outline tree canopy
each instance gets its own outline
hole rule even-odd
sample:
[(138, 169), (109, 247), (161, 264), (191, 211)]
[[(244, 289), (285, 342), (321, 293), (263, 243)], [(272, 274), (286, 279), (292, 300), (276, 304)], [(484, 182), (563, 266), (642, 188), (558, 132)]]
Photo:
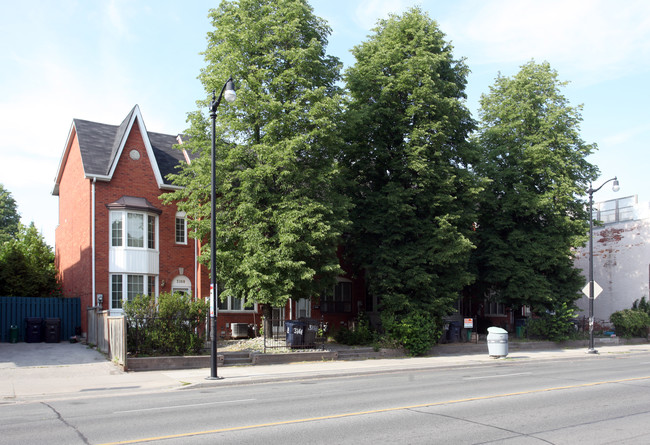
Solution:
[(27, 228), (20, 223), (17, 237), (0, 244), (0, 296), (43, 297), (61, 296), (57, 277), (57, 273), (54, 263), (54, 254), (51, 247), (46, 244), (43, 237), (35, 227), (32, 222)]
[(437, 320), (451, 312), (460, 292), (473, 279), (468, 270), (468, 258), (472, 248), (471, 229), (474, 219), (478, 182), (468, 167), (475, 161), (475, 153), (467, 138), (475, 125), (465, 104), (465, 88), (468, 69), (463, 60), (455, 59), (450, 45), (436, 23), (417, 7), (400, 16), (394, 15), (378, 24), (369, 39), (352, 50), (357, 62), (346, 73), (345, 78), (350, 95), (345, 128), (346, 146), (341, 156), (350, 180), (348, 192), (355, 204), (351, 212), (352, 228), (346, 248), (354, 262), (366, 271), (369, 292), (381, 298), (382, 321), (389, 331), (397, 321), (420, 316)]
[(530, 61), (513, 78), (498, 77), (488, 93), (481, 97), (480, 126), (476, 139), (481, 151), (481, 161), (475, 169), (490, 181), (481, 195), (478, 228), (479, 245), (476, 253), (480, 290), (509, 305), (529, 305), (535, 308), (553, 308), (564, 302), (573, 303), (585, 281), (573, 266), (572, 249), (585, 243), (588, 217), (582, 197), (589, 184), (597, 175), (597, 169), (585, 159), (596, 149), (595, 144), (587, 144), (580, 138), (581, 107), (572, 107), (560, 91), (564, 85), (549, 64)]
[[(232, 296), (274, 307), (282, 307), (289, 298), (310, 298), (332, 284), (340, 272), (337, 247), (346, 223), (348, 202), (339, 192), (337, 168), (334, 155), (341, 141), (336, 130), (341, 113), (341, 92), (336, 83), (339, 79), (340, 62), (325, 52), (330, 29), (324, 21), (314, 15), (311, 7), (304, 0), (240, 0), (236, 2), (224, 1), (210, 13), (213, 29), (208, 35), (208, 47), (204, 54), (206, 65), (199, 76), (207, 92), (218, 91), (231, 75), (237, 87), (237, 101), (233, 104), (222, 104), (216, 113), (216, 157), (217, 191), (216, 234), (217, 279), (222, 286), (221, 297)], [(208, 240), (210, 228), (210, 133), (208, 120), (200, 110), (190, 115), (189, 142), (183, 147), (198, 153), (199, 157), (174, 177), (174, 182), (185, 188), (165, 197), (169, 201), (180, 199), (179, 207), (187, 212), (195, 237)], [(202, 261), (208, 265), (210, 251), (202, 249)], [(208, 101), (200, 101), (199, 106), (206, 107)]]
[(4, 242), (15, 238), (19, 231), (20, 221), (20, 217), (17, 209), (17, 205), (15, 200), (9, 191), (5, 189), (1, 183), (0, 186), (0, 244)]

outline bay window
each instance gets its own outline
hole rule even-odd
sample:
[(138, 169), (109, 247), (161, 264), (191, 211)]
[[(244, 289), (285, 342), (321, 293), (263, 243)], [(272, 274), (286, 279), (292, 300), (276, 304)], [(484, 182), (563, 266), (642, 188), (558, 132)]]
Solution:
[(110, 285), (111, 305), (110, 310), (122, 309), (124, 301), (132, 301), (137, 295), (145, 295), (156, 296), (156, 287), (157, 277), (152, 275), (128, 274), (110, 274)]
[(111, 211), (110, 216), (111, 228), (110, 232), (111, 238), (111, 247), (124, 247), (124, 239), (126, 239), (126, 247), (131, 248), (138, 248), (155, 250), (157, 237), (157, 216), (144, 213), (128, 211)]

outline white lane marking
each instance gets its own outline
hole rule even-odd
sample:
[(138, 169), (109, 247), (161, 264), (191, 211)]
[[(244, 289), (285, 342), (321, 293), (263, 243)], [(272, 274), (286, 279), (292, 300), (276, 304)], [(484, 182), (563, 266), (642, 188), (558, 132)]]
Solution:
[(495, 378), (508, 377), (526, 375), (532, 375), (532, 373), (530, 372), (524, 372), (526, 373), (522, 373), (502, 374), (485, 376), (471, 377), (464, 377), (463, 380), (473, 380), (484, 379)]
[(116, 411), (113, 414), (129, 413), (151, 411), (162, 410), (183, 408), (203, 406), (233, 403), (254, 401), (257, 400), (252, 398), (250, 399), (245, 399), (224, 401), (212, 402), (201, 403), (197, 404), (177, 405), (148, 408), (130, 410)]

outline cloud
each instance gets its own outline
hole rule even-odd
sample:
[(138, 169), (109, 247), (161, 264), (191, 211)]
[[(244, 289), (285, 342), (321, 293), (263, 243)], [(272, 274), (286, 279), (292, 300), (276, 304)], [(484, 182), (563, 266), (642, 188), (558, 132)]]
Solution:
[(410, 6), (414, 5), (418, 2), (410, 0), (362, 0), (355, 10), (354, 21), (361, 27), (366, 30), (370, 30), (376, 25), (378, 20), (387, 18), (390, 13), (401, 13)]
[(624, 131), (614, 134), (612, 134), (604, 138), (601, 145), (614, 147), (618, 146), (620, 147), (633, 141), (641, 136), (650, 132), (650, 123), (646, 123), (633, 127), (624, 129)]
[(638, 1), (629, 1), (617, 3), (601, 0), (549, 0), (542, 2), (527, 0), (504, 0), (492, 2), (471, 2), (455, 12), (441, 27), (453, 38), (454, 46), (461, 46), (473, 65), (486, 64), (522, 63), (533, 58), (539, 61), (547, 60), (554, 66), (562, 65), (597, 80), (614, 78), (625, 74), (630, 68), (631, 64), (646, 70), (650, 67), (650, 2)]

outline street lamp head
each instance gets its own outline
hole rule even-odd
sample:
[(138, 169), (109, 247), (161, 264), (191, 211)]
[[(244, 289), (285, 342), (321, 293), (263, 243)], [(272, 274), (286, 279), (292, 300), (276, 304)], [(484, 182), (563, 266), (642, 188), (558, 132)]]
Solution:
[(231, 78), (227, 81), (224, 92), (224, 96), (227, 102), (230, 103), (234, 102), (236, 99), (236, 93), (233, 80)]
[(620, 189), (619, 182), (617, 178), (615, 176), (613, 183), (612, 189), (614, 192), (618, 192)]

